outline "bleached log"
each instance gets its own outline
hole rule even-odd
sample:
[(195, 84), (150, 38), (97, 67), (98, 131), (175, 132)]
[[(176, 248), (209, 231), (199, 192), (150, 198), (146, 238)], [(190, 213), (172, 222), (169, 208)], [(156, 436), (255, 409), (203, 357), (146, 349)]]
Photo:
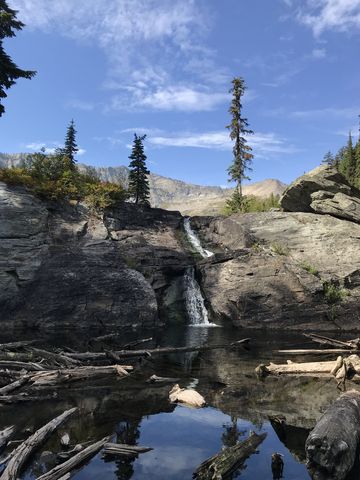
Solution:
[(211, 457), (202, 463), (194, 473), (193, 478), (200, 480), (210, 480), (232, 478), (230, 475), (240, 468), (248, 457), (253, 454), (266, 437), (266, 432), (258, 435), (256, 433), (252, 432), (247, 439), (223, 450), (219, 453)]
[[(327, 355), (334, 354), (332, 355), (343, 354), (349, 354), (349, 349), (337, 349), (333, 348), (335, 349), (299, 349), (281, 350), (277, 350), (276, 353), (290, 355)], [(359, 351), (352, 351), (352, 353), (360, 353), (360, 349)]]
[(26, 440), (16, 448), (7, 466), (1, 476), (0, 480), (15, 480), (17, 479), (24, 464), (32, 454), (46, 439), (46, 438), (74, 413), (77, 411), (77, 408), (73, 408), (66, 411), (49, 422), (38, 430)]
[(181, 389), (177, 383), (169, 393), (169, 398), (172, 403), (178, 402), (195, 408), (199, 408), (204, 407), (206, 403), (204, 397), (196, 391), (192, 389)]
[(102, 449), (105, 444), (109, 441), (109, 437), (107, 437), (89, 446), (65, 462), (55, 467), (51, 470), (43, 475), (39, 476), (37, 480), (58, 480), (76, 468), (85, 461), (92, 457)]
[(27, 383), (28, 383), (30, 377), (28, 375), (24, 375), (17, 380), (1, 388), (0, 389), (0, 396), (7, 395), (17, 389), (23, 386)]
[(31, 382), (36, 386), (47, 386), (76, 381), (83, 380), (109, 375), (116, 375), (120, 377), (124, 377), (129, 375), (129, 371), (133, 370), (133, 366), (127, 366), (114, 365), (110, 366), (91, 366), (79, 367), (72, 369), (66, 369), (52, 370), (36, 373), (31, 376)]
[(330, 375), (330, 373), (336, 365), (336, 361), (315, 362), (299, 363), (287, 361), (291, 363), (283, 364), (277, 364), (271, 363), (268, 365), (259, 365), (255, 371), (262, 376), (269, 374), (280, 375), (284, 374), (287, 375), (309, 375), (313, 376), (317, 374), (325, 375), (324, 374)]
[(356, 454), (360, 439), (360, 393), (354, 390), (341, 395), (325, 412), (309, 435), (307, 439), (305, 447), (307, 460), (307, 466), (310, 472), (314, 476), (311, 478), (333, 480), (343, 480), (351, 470), (355, 462)]

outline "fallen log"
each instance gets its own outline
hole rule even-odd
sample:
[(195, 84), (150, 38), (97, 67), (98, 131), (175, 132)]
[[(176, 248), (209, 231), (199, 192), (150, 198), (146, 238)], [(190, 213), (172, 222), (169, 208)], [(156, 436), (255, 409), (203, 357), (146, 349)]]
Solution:
[(127, 366), (114, 365), (110, 366), (87, 366), (70, 369), (51, 370), (37, 373), (32, 375), (30, 380), (34, 386), (48, 386), (71, 382), (89, 379), (106, 375), (116, 375), (120, 377), (124, 377), (129, 375), (129, 371), (133, 370), (133, 366)]
[[(321, 355), (340, 354), (344, 353), (348, 354), (349, 352), (350, 354), (349, 349), (292, 349), (288, 350), (278, 350), (275, 352), (280, 354), (295, 355), (317, 355), (317, 354)], [(360, 353), (360, 350), (354, 350), (356, 351), (351, 351), (351, 353)]]
[(307, 467), (313, 478), (319, 480), (343, 480), (351, 470), (355, 462), (356, 454), (360, 439), (360, 393), (355, 391), (350, 391), (345, 393), (328, 408), (308, 436), (305, 447), (307, 460)]
[(24, 369), (28, 371), (42, 371), (46, 369), (41, 365), (36, 363), (31, 362), (11, 361), (4, 360), (0, 360), (0, 368), (4, 367), (7, 368), (18, 370), (22, 370)]
[(75, 412), (78, 408), (73, 408), (66, 411), (49, 422), (38, 430), (15, 449), (7, 466), (1, 476), (0, 480), (17, 480), (23, 465), (32, 454), (46, 439), (51, 433), (55, 430)]
[(16, 349), (25, 347), (33, 344), (38, 343), (38, 340), (32, 340), (30, 341), (21, 341), (4, 343), (0, 344), (0, 350), (9, 349)]
[[(160, 347), (155, 349), (141, 350), (121, 350), (113, 352), (117, 357), (127, 358), (125, 357), (130, 357), (159, 355), (171, 353), (182, 353), (198, 351), (202, 351), (220, 349), (226, 349), (226, 348), (242, 346), (248, 343), (251, 339), (247, 338), (228, 344), (207, 345), (188, 347)], [(66, 353), (69, 357), (84, 361), (93, 360), (106, 359), (109, 352), (86, 352), (84, 353)]]
[(201, 480), (208, 480), (232, 478), (231, 475), (241, 467), (247, 458), (255, 452), (257, 448), (263, 441), (268, 434), (264, 433), (257, 435), (256, 433), (252, 432), (246, 440), (236, 444), (223, 450), (217, 454), (204, 461), (193, 474), (193, 478)]
[(37, 480), (58, 480), (60, 479), (76, 468), (85, 461), (92, 457), (102, 449), (105, 444), (109, 441), (109, 437), (107, 437), (89, 446), (75, 455), (71, 458), (65, 462), (55, 467), (51, 470), (43, 475), (39, 476)]
[(329, 345), (337, 347), (344, 348), (348, 350), (359, 350), (360, 348), (360, 338), (356, 338), (348, 341), (343, 341), (316, 334), (302, 334), (306, 337), (317, 343), (325, 345)]
[(28, 383), (30, 377), (28, 375), (24, 375), (17, 380), (1, 388), (0, 389), (0, 396), (7, 395), (11, 392), (23, 386), (27, 383)]
[(82, 364), (78, 360), (71, 358), (66, 355), (48, 351), (46, 350), (31, 347), (30, 352), (37, 356), (46, 360), (50, 360), (53, 364), (57, 364), (60, 366), (64, 366), (70, 368)]
[(333, 361), (315, 362), (310, 362), (298, 363), (287, 360), (287, 364), (277, 364), (271, 363), (267, 365), (260, 364), (255, 371), (259, 377), (264, 377), (270, 374), (277, 375), (293, 375), (319, 377), (335, 377), (340, 383), (347, 379), (349, 379), (355, 382), (360, 380), (360, 357), (354, 354), (344, 358), (340, 357)]
[(154, 384), (175, 383), (180, 381), (180, 379), (179, 378), (163, 377), (158, 376), (154, 374), (146, 380), (147, 383)]
[(6, 404), (25, 403), (42, 401), (55, 399), (57, 396), (55, 393), (51, 395), (41, 396), (34, 395), (30, 395), (26, 393), (20, 393), (22, 394), (14, 395), (6, 395), (0, 396), (0, 404)]
[(4, 449), (7, 444), (9, 439), (14, 432), (15, 431), (15, 427), (14, 426), (10, 426), (0, 432), (0, 451)]
[(154, 448), (149, 447), (135, 446), (123, 444), (111, 443), (106, 443), (104, 446), (104, 455), (117, 455), (134, 456), (151, 451)]

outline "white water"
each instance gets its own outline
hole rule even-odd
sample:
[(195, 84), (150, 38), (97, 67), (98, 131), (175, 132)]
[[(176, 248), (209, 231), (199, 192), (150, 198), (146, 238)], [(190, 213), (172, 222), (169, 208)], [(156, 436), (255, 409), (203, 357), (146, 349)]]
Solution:
[(207, 258), (212, 256), (215, 254), (212, 252), (207, 250), (202, 247), (199, 239), (196, 234), (193, 230), (191, 226), (190, 219), (189, 217), (185, 217), (184, 220), (184, 228), (189, 241), (193, 247), (203, 258)]
[(184, 278), (184, 287), (185, 303), (186, 309), (190, 322), (190, 326), (205, 327), (217, 327), (217, 325), (209, 322), (208, 314), (201, 291), (200, 287), (195, 277), (195, 272), (193, 267), (189, 267), (186, 271)]

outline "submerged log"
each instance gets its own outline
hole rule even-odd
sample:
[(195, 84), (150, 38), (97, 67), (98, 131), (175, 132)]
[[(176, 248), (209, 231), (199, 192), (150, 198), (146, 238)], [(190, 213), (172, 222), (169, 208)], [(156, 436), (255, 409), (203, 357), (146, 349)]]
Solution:
[(104, 455), (113, 455), (134, 456), (151, 451), (154, 448), (149, 447), (135, 446), (123, 444), (111, 443), (106, 443), (104, 446)]
[(30, 377), (27, 375), (23, 375), (20, 379), (13, 382), (1, 388), (0, 389), (0, 396), (7, 395), (11, 392), (23, 386), (27, 383), (28, 383)]
[(7, 444), (9, 439), (14, 432), (15, 431), (15, 427), (14, 426), (10, 426), (0, 432), (0, 451), (4, 449)]
[(78, 408), (73, 408), (66, 411), (49, 422), (38, 430), (26, 440), (17, 447), (13, 453), (11, 458), (7, 466), (1, 476), (0, 480), (17, 480), (23, 465), (32, 454), (36, 448), (40, 446), (53, 431), (55, 430), (75, 412)]
[[(246, 338), (227, 344), (207, 345), (188, 347), (160, 347), (155, 349), (141, 350), (121, 350), (113, 352), (117, 357), (125, 358), (130, 357), (155, 355), (159, 355), (171, 353), (182, 353), (198, 351), (202, 351), (220, 349), (226, 349), (226, 348), (242, 346), (249, 343), (250, 339)], [(108, 352), (87, 352), (83, 353), (67, 353), (68, 356), (75, 359), (87, 361), (106, 359), (108, 356)]]
[(252, 432), (246, 440), (227, 448), (203, 462), (193, 474), (193, 478), (201, 480), (210, 480), (231, 478), (231, 475), (242, 466), (246, 459), (255, 452), (257, 448), (263, 441), (268, 434), (264, 433), (257, 435), (256, 433)]
[(355, 391), (350, 391), (345, 393), (328, 408), (309, 435), (305, 446), (307, 461), (307, 467), (315, 480), (343, 480), (351, 470), (355, 462), (356, 454), (360, 439), (360, 393)]
[(71, 458), (65, 462), (55, 467), (43, 475), (39, 476), (37, 480), (59, 480), (70, 472), (76, 468), (85, 461), (92, 457), (102, 449), (104, 445), (109, 441), (109, 437), (106, 438), (94, 443), (78, 453)]

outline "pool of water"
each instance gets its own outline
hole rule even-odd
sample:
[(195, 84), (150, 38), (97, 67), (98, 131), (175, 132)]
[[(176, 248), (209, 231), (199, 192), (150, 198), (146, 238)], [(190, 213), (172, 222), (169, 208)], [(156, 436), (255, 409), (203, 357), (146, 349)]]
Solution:
[[(137, 459), (105, 458), (99, 454), (71, 476), (74, 480), (153, 479), (190, 480), (194, 471), (206, 459), (222, 449), (248, 437), (250, 432), (267, 433), (267, 437), (245, 464), (232, 478), (258, 480), (271, 479), (271, 453), (282, 453), (284, 460), (284, 478), (290, 480), (310, 479), (304, 463), (304, 444), (309, 431), (324, 410), (338, 395), (335, 382), (304, 378), (269, 378), (259, 381), (254, 372), (255, 367), (270, 360), (286, 361), (286, 357), (276, 352), (282, 348), (298, 348), (309, 345), (301, 335), (285, 336), (218, 328), (199, 328), (171, 329), (153, 333), (153, 345), (187, 345), (228, 343), (244, 337), (251, 337), (250, 350), (241, 348), (168, 355), (158, 358), (154, 357), (140, 366), (130, 379), (81, 384), (57, 390), (57, 398), (42, 402), (5, 406), (0, 409), (0, 428), (16, 424), (16, 438), (21, 439), (66, 409), (77, 405), (80, 411), (52, 436), (26, 467), (21, 478), (27, 480), (34, 479), (54, 466), (57, 462), (56, 453), (61, 450), (60, 435), (67, 431), (73, 444), (95, 441), (109, 435), (114, 442), (152, 447), (153, 451), (140, 455)], [(181, 387), (192, 386), (206, 398), (207, 406), (202, 409), (193, 409), (170, 403), (167, 396), (173, 384), (151, 385), (145, 382), (152, 374), (177, 378)], [(63, 338), (43, 339), (44, 343), (70, 344)], [(80, 348), (85, 350), (91, 334), (81, 337)], [(138, 332), (129, 332), (130, 339), (139, 336)]]

